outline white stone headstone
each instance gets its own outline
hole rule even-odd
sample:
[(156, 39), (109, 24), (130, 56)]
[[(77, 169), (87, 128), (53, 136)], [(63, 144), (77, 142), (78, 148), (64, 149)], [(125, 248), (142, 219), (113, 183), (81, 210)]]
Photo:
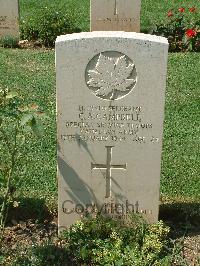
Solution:
[(58, 37), (56, 43), (57, 98), (58, 157), (59, 230), (70, 225), (85, 215), (94, 214), (97, 210), (103, 214), (122, 219), (126, 219), (129, 212), (138, 213), (143, 213), (150, 223), (158, 220), (161, 158), (167, 65), (168, 45), (166, 38), (143, 34), (120, 32), (93, 32), (68, 35)]
[(0, 0), (0, 37), (9, 36), (19, 37), (19, 5), (18, 0)]
[(90, 27), (91, 31), (117, 31), (136, 32), (140, 32), (140, 18), (141, 0), (91, 0), (90, 21)]

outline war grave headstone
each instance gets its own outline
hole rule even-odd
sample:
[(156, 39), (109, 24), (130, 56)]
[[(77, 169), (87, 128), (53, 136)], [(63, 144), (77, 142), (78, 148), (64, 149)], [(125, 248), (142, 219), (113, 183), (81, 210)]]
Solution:
[(90, 21), (90, 27), (91, 31), (117, 31), (136, 32), (140, 32), (140, 18), (141, 0), (91, 0)]
[(92, 215), (98, 213), (118, 219), (126, 220), (130, 213), (142, 213), (149, 222), (154, 222), (158, 220), (161, 158), (164, 112), (166, 78), (167, 66), (168, 43), (166, 38), (138, 33), (116, 32), (92, 32), (61, 36), (57, 38), (56, 46), (57, 98), (57, 127), (58, 149), (58, 184), (59, 204), (58, 217), (60, 230), (69, 226), (76, 221), (87, 215)]
[(19, 5), (18, 0), (0, 0), (0, 38), (3, 37), (8, 36), (19, 37)]

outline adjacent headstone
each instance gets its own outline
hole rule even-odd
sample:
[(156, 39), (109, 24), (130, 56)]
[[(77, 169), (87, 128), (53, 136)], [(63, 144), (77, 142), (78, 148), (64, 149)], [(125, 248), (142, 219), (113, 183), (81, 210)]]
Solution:
[(0, 37), (8, 36), (19, 37), (19, 9), (18, 0), (0, 0)]
[(142, 34), (121, 32), (93, 32), (61, 36), (57, 38), (56, 45), (57, 93), (58, 158), (59, 214), (59, 226), (60, 230), (69, 226), (83, 216), (96, 214), (97, 211), (104, 215), (108, 215), (114, 218), (126, 219), (129, 213), (142, 213), (150, 223), (158, 220), (160, 172), (164, 111), (166, 77), (167, 65), (168, 43), (165, 38), (156, 36)]
[(140, 18), (141, 0), (91, 0), (91, 8), (90, 15), (91, 31), (117, 31), (136, 32), (140, 32)]

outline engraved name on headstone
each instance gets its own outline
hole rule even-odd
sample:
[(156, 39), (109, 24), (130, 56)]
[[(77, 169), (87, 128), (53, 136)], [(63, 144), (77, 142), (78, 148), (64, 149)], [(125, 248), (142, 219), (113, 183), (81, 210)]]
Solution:
[(116, 218), (125, 220), (129, 213), (141, 212), (150, 223), (158, 220), (160, 174), (164, 110), (168, 44), (166, 38), (138, 33), (114, 32), (93, 32), (68, 35), (58, 37), (56, 43), (57, 100), (58, 153), (59, 225), (60, 230), (69, 226), (82, 217), (89, 214), (93, 215), (97, 212)]
[(117, 31), (136, 32), (140, 32), (140, 18), (141, 0), (91, 0), (90, 21), (90, 27), (91, 31)]
[(18, 0), (0, 0), (0, 37), (8, 36), (19, 37), (19, 5)]

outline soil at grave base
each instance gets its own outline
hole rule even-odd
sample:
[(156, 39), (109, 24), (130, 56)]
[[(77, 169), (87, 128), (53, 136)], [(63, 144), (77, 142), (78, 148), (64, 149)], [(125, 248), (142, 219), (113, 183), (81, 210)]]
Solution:
[(198, 235), (194, 235), (191, 233), (186, 236), (184, 240), (184, 244), (183, 253), (189, 265), (195, 266), (199, 266), (200, 254), (200, 232), (198, 232)]
[[(12, 265), (13, 261), (20, 257), (25, 258), (32, 247), (36, 246), (40, 246), (41, 247), (49, 242), (57, 247), (62, 248), (62, 241), (57, 238), (57, 225), (56, 221), (52, 221), (46, 220), (42, 223), (38, 223), (32, 220), (28, 220), (28, 221), (13, 225), (6, 226), (2, 243), (0, 249), (0, 256), (2, 255), (6, 258), (3, 265)], [(47, 262), (47, 266), (52, 264), (48, 264), (51, 260), (55, 260), (52, 253), (49, 258), (49, 262)], [(12, 222), (15, 223), (15, 221)]]
[[(5, 230), (5, 236), (3, 240), (2, 244), (0, 248), (0, 254), (6, 255), (6, 262), (2, 265), (11, 265), (13, 258), (13, 253), (17, 256), (26, 255), (26, 251), (35, 245), (40, 246), (47, 243), (50, 239), (52, 244), (54, 244), (56, 248), (61, 248), (65, 242), (57, 237), (57, 226), (56, 217), (52, 221), (46, 220), (42, 223), (35, 223), (32, 219), (25, 222), (21, 222), (18, 224), (7, 226)], [(200, 255), (200, 230), (197, 231), (188, 233), (188, 234), (183, 241), (180, 237), (176, 237), (177, 241), (182, 241), (183, 247), (183, 254), (187, 261), (189, 266), (198, 266), (198, 258)], [(46, 265), (51, 265), (51, 260), (55, 259), (52, 253), (49, 257), (49, 264)], [(173, 265), (180, 265), (178, 262)], [(20, 246), (20, 252), (18, 251)]]
[(24, 40), (20, 40), (18, 43), (18, 48), (23, 49), (35, 49), (50, 50), (54, 50), (53, 46), (52, 48), (50, 47), (46, 47), (43, 45), (38, 41), (32, 41)]

